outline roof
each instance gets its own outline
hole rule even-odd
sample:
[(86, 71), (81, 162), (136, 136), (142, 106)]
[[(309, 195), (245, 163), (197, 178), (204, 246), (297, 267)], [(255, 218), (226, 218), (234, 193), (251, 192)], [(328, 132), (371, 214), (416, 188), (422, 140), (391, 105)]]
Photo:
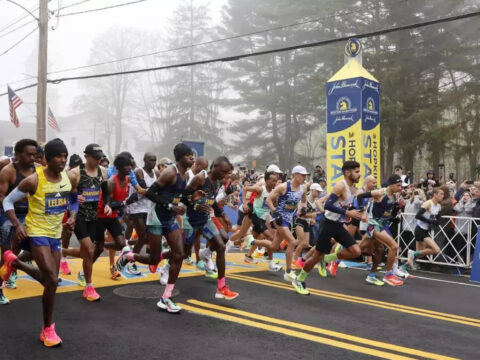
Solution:
[(372, 81), (379, 82), (376, 78), (367, 71), (358, 61), (353, 58), (351, 58), (343, 67), (328, 80), (328, 82), (339, 81), (347, 79), (356, 78), (361, 77)]

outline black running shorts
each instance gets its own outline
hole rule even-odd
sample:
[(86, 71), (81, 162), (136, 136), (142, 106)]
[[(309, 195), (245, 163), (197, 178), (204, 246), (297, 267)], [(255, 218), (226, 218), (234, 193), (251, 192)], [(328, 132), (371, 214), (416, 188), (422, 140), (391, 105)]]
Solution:
[(304, 232), (311, 232), (311, 227), (309, 223), (306, 219), (298, 218), (296, 218), (295, 223), (295, 229), (297, 226), (301, 226), (303, 228)]
[(75, 226), (74, 233), (78, 240), (81, 240), (85, 238), (89, 237), (91, 241), (95, 241), (96, 234), (97, 220), (87, 221), (81, 218), (77, 217), (75, 224)]
[(431, 238), (429, 231), (425, 230), (418, 226), (416, 226), (414, 231), (415, 241), (418, 242), (423, 242), (425, 238)]
[(262, 234), (263, 233), (267, 230), (266, 221), (260, 218), (254, 213), (250, 214), (250, 216), (253, 226), (252, 231), (258, 234)]
[(117, 218), (99, 218), (97, 221), (95, 241), (98, 242), (104, 242), (105, 238), (105, 230), (108, 230), (112, 237), (116, 237), (122, 235), (123, 235), (122, 226)]
[(319, 233), (316, 243), (316, 249), (320, 252), (325, 254), (329, 254), (332, 246), (331, 239), (332, 238), (339, 243), (345, 248), (349, 247), (356, 244), (355, 240), (345, 228), (343, 223), (335, 221), (330, 220), (325, 217), (321, 219)]

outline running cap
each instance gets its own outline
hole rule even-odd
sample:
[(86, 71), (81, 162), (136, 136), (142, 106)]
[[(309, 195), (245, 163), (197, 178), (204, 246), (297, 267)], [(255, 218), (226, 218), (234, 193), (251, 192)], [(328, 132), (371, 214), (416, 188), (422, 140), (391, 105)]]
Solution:
[(269, 165), (267, 169), (267, 172), (273, 172), (278, 174), (282, 174), (282, 172), (277, 165), (271, 164), (273, 165)]
[(292, 175), (294, 174), (309, 175), (309, 174), (305, 168), (303, 166), (297, 165), (292, 170)]
[(395, 174), (389, 177), (387, 181), (387, 186), (389, 185), (393, 185), (398, 183), (402, 184), (403, 183), (402, 179), (399, 175)]
[(183, 143), (180, 143), (176, 145), (173, 151), (175, 159), (177, 162), (181, 160), (184, 156), (194, 154), (193, 150), (190, 147)]
[(165, 157), (164, 157), (160, 159), (158, 163), (162, 165), (168, 166), (166, 165), (171, 165), (173, 164), (171, 160), (169, 158)]
[(101, 147), (100, 146), (100, 145), (92, 143), (92, 144), (87, 145), (84, 151), (84, 154), (90, 155), (95, 158), (100, 159), (105, 156)]
[(82, 165), (82, 161), (81, 157), (77, 154), (73, 154), (70, 156), (69, 163), (69, 168), (71, 168), (71, 169), (76, 167)]
[(48, 162), (53, 159), (53, 158), (62, 154), (66, 154), (68, 157), (68, 151), (66, 146), (62, 140), (58, 138), (46, 142), (45, 149), (44, 149), (46, 161)]
[(314, 183), (310, 186), (310, 190), (315, 190), (321, 192), (323, 192), (323, 190), (321, 186), (317, 183)]

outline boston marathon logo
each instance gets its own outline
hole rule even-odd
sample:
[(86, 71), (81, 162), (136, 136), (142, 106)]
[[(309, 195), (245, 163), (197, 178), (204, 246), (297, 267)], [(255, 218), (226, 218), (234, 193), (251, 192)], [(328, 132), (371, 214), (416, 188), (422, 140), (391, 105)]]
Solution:
[(352, 38), (348, 40), (345, 47), (345, 54), (350, 57), (355, 57), (359, 55), (362, 48), (362, 46), (359, 40), (355, 38)]
[(365, 115), (364, 118), (365, 123), (370, 122), (374, 124), (377, 122), (378, 118), (378, 112), (376, 109), (375, 101), (372, 97), (368, 97), (366, 101), (364, 108), (363, 106), (363, 111)]
[(347, 96), (342, 96), (337, 100), (336, 104), (336, 108), (330, 112), (331, 115), (336, 117), (333, 122), (333, 126), (339, 122), (344, 122), (346, 121), (354, 123), (355, 122), (353, 114), (357, 112), (357, 108), (352, 107), (351, 101)]

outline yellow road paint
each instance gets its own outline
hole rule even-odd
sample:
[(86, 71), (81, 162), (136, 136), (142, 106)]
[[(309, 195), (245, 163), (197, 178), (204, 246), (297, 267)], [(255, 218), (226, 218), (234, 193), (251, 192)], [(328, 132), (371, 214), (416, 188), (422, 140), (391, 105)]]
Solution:
[[(367, 298), (364, 298), (337, 293), (319, 290), (310, 288), (309, 290), (312, 295), (341, 300), (385, 309), (400, 312), (447, 321), (475, 327), (480, 327), (480, 322), (478, 319), (459, 316), (451, 314), (437, 312), (430, 310), (417, 308), (391, 303), (379, 301)], [(255, 278), (238, 274), (230, 275), (230, 278), (254, 283), (266, 286), (275, 287), (292, 291), (296, 291), (293, 287), (284, 283), (268, 280)]]
[(419, 356), (424, 358), (440, 360), (456, 360), (456, 358), (441, 355), (410, 348), (373, 340), (367, 338), (359, 337), (343, 333), (320, 328), (299, 323), (278, 319), (271, 317), (217, 305), (204, 302), (193, 299), (186, 301), (191, 304), (211, 309), (225, 312), (279, 325), (286, 326), (301, 330), (317, 333), (350, 341), (359, 343), (362, 345), (367, 345), (403, 353), (407, 355), (412, 355)]

